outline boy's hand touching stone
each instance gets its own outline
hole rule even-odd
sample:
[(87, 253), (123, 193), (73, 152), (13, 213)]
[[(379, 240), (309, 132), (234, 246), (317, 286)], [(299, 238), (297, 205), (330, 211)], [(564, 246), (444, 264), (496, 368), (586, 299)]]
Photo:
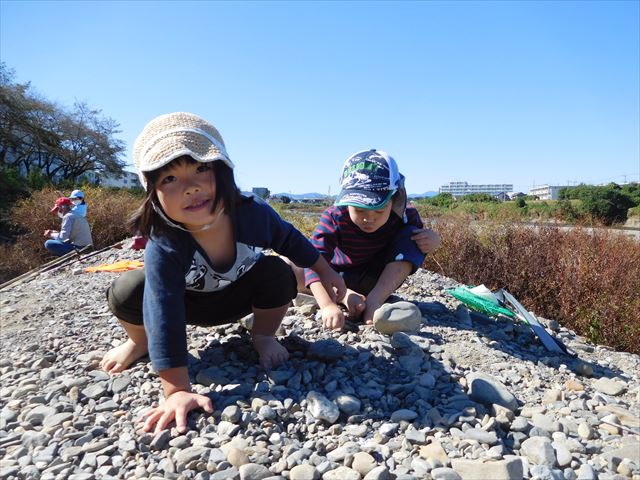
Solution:
[(440, 247), (441, 243), (441, 238), (439, 234), (435, 231), (426, 227), (425, 229), (416, 229), (412, 234), (411, 239), (416, 242), (417, 246), (423, 254), (429, 254), (434, 252)]
[(368, 325), (373, 325), (373, 319), (375, 311), (382, 306), (382, 302), (375, 301), (374, 299), (370, 299), (368, 298), (365, 303), (366, 305), (362, 318), (364, 323)]
[(346, 307), (351, 321), (355, 321), (359, 320), (363, 313), (366, 307), (366, 297), (352, 290), (348, 289), (344, 299), (343, 298), (342, 302)]

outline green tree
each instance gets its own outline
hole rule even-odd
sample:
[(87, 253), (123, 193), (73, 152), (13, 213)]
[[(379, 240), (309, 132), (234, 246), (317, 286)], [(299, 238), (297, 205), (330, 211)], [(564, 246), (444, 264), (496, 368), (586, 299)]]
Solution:
[(615, 188), (608, 186), (601, 188), (592, 190), (582, 198), (582, 208), (594, 218), (599, 220), (608, 225), (619, 222), (626, 222), (628, 209), (634, 206), (633, 200), (627, 195), (621, 192), (620, 187)]
[(78, 102), (70, 109), (66, 109), (44, 99), (32, 91), (29, 83), (19, 84), (14, 82), (15, 73), (0, 62), (0, 166), (13, 167), (22, 175), (29, 176), (34, 172), (42, 175), (51, 183), (67, 180), (76, 181), (80, 176), (93, 173), (121, 174), (125, 163), (121, 157), (125, 149), (125, 143), (115, 137), (119, 126), (115, 120), (103, 116), (99, 110), (91, 109), (86, 103)]
[(424, 203), (444, 208), (448, 208), (456, 201), (451, 193), (440, 193), (432, 197), (425, 199)]

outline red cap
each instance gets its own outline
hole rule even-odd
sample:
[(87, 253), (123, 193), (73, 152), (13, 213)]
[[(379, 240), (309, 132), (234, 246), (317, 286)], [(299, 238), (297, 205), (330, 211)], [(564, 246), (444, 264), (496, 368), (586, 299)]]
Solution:
[(55, 213), (58, 211), (59, 207), (63, 206), (72, 207), (72, 203), (70, 199), (66, 197), (59, 197), (55, 202), (54, 206), (50, 211), (51, 213)]

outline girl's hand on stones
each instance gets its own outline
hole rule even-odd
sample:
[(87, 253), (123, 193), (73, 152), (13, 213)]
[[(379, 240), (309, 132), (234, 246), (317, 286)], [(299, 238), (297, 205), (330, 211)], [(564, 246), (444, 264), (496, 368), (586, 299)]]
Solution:
[(344, 325), (345, 321), (344, 314), (337, 304), (331, 304), (321, 309), (321, 312), (323, 324), (324, 327), (330, 329), (341, 329)]
[(199, 408), (203, 409), (208, 413), (213, 413), (213, 405), (211, 399), (202, 395), (186, 391), (176, 391), (169, 396), (161, 405), (150, 410), (146, 415), (146, 420), (143, 428), (147, 433), (154, 429), (154, 435), (167, 428), (172, 421), (175, 421), (177, 429), (179, 433), (185, 433), (187, 429), (187, 415), (189, 411)]

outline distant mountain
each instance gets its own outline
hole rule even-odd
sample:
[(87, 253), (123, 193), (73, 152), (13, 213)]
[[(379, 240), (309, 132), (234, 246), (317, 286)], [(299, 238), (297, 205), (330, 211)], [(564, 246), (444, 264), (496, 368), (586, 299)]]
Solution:
[(309, 193), (297, 194), (288, 193), (282, 192), (284, 193), (276, 193), (271, 196), (281, 197), (285, 196), (295, 200), (306, 199), (320, 199), (328, 197), (327, 195), (314, 192)]
[(439, 193), (435, 191), (427, 191), (427, 192), (420, 194), (410, 194), (409, 193), (408, 198), (423, 198), (436, 196)]

